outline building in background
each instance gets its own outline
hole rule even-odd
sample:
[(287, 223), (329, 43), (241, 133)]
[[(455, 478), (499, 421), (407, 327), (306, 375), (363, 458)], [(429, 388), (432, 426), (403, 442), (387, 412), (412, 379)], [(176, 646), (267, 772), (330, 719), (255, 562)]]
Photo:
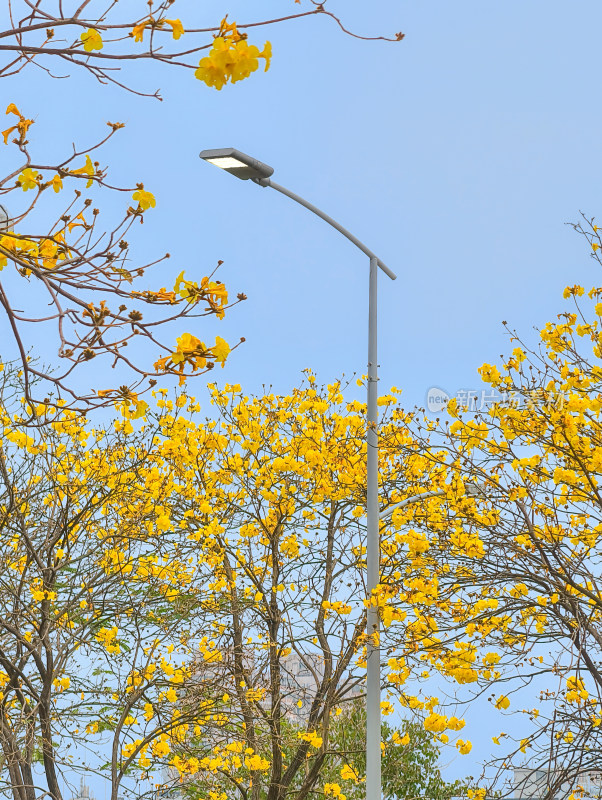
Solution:
[[(304, 653), (302, 656), (294, 652), (281, 659), (280, 663), (282, 675), (281, 682), (282, 705), (286, 716), (291, 722), (303, 725), (308, 717), (316, 691), (323, 679), (324, 671), (323, 657), (321, 655)], [(344, 694), (345, 702), (363, 695), (365, 691), (359, 684), (350, 678), (347, 690)]]
[(602, 770), (592, 770), (584, 772), (574, 780), (561, 782), (563, 777), (552, 770), (535, 769), (526, 766), (514, 769), (513, 800), (544, 800), (549, 794), (551, 788), (553, 800), (566, 800), (573, 794), (578, 798), (602, 798)]
[(93, 795), (91, 794), (90, 787), (86, 784), (83, 775), (80, 781), (80, 785), (79, 794), (72, 799), (75, 800), (95, 800)]

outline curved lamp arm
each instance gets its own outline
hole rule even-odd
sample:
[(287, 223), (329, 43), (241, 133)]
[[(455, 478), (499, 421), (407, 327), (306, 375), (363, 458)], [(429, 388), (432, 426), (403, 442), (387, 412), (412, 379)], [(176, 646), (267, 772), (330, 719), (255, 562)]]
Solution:
[(332, 218), (315, 206), (300, 196), (267, 178), (258, 177), (250, 179), (260, 186), (272, 188), (288, 197), (309, 210), (329, 224), (349, 240), (364, 253), (369, 257), (375, 260), (378, 266), (393, 280), (398, 276), (389, 268), (364, 244), (352, 234)]

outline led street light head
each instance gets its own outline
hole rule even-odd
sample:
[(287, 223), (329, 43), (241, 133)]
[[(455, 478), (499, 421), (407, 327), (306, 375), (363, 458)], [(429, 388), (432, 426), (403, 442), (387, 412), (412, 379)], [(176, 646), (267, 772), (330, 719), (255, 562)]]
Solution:
[(273, 168), (233, 148), (225, 148), (221, 149), (205, 150), (200, 153), (200, 158), (214, 165), (219, 167), (241, 179), (245, 180), (252, 179), (265, 179), (270, 177), (275, 172)]

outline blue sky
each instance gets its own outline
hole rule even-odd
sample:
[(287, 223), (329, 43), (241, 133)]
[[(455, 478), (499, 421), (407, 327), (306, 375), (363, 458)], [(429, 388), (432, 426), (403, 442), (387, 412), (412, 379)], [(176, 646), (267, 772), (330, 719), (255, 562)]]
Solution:
[[(375, 0), (369, 3), (327, 0), (350, 28), (364, 35), (406, 33), (402, 43), (368, 42), (344, 36), (329, 19), (316, 17), (252, 32), (251, 42), (273, 41), (274, 56), (271, 70), (217, 93), (187, 74), (148, 66), (130, 72), (130, 82), (143, 89), (161, 88), (165, 101), (144, 100), (99, 85), (85, 75), (55, 83), (35, 69), (4, 82), (2, 98), (36, 117), (31, 142), (50, 153), (95, 140), (109, 119), (128, 124), (105, 152), (115, 183), (142, 181), (157, 196), (157, 207), (136, 236), (140, 260), (168, 250), (172, 256), (156, 283), (167, 286), (182, 268), (198, 279), (223, 258), (220, 276), (234, 293), (244, 290), (249, 299), (220, 322), (201, 322), (190, 331), (209, 341), (217, 333), (233, 342), (243, 335), (247, 341), (214, 376), (257, 392), (264, 383), (287, 392), (309, 366), (325, 381), (366, 370), (368, 260), (336, 232), (279, 194), (235, 179), (199, 161), (199, 150), (232, 145), (274, 166), (274, 179), (321, 207), (371, 247), (399, 276), (395, 283), (380, 275), (379, 338), (382, 387), (401, 386), (407, 406), (423, 405), (428, 387), (438, 384), (450, 393), (478, 386), (477, 366), (510, 349), (502, 319), (534, 341), (532, 330), (563, 310), (562, 289), (568, 284), (596, 285), (601, 279), (584, 243), (565, 223), (600, 213), (602, 166), (599, 151), (602, 116), (599, 44), (602, 10), (599, 0), (494, 0), (475, 2)], [(227, 10), (232, 21), (253, 21), (305, 8), (289, 0), (209, 1), (203, 4), (202, 22), (217, 23)], [(185, 26), (199, 4), (186, 0), (176, 6)], [(485, 738), (473, 761), (490, 748)], [(96, 362), (89, 380), (100, 380)], [(194, 387), (203, 400), (202, 378)], [(108, 368), (101, 380), (113, 380)]]
[[(583, 243), (564, 223), (598, 211), (601, 166), (598, 151), (601, 110), (597, 82), (602, 8), (598, 2), (422, 2), (337, 3), (329, 0), (351, 29), (368, 36), (405, 31), (402, 43), (366, 42), (344, 36), (328, 18), (311, 18), (252, 33), (259, 45), (269, 36), (275, 49), (272, 69), (220, 92), (209, 89), (188, 74), (145, 66), (129, 76), (137, 87), (162, 90), (162, 104), (101, 87), (83, 74), (69, 82), (53, 82), (36, 70), (5, 82), (4, 97), (16, 100), (38, 120), (31, 140), (50, 151), (94, 140), (109, 119), (128, 123), (105, 155), (116, 183), (143, 179), (159, 203), (139, 235), (136, 253), (142, 257), (169, 250), (173, 257), (156, 281), (167, 284), (183, 268), (200, 276), (223, 258), (221, 277), (233, 291), (245, 291), (250, 299), (219, 324), (201, 322), (195, 331), (210, 340), (216, 331), (232, 341), (243, 335), (246, 340), (219, 377), (257, 390), (264, 382), (284, 391), (294, 385), (304, 367), (313, 367), (324, 380), (366, 369), (367, 262), (364, 256), (319, 220), (276, 193), (234, 179), (199, 161), (197, 152), (206, 147), (234, 146), (273, 165), (276, 180), (321, 206), (375, 250), (400, 276), (394, 284), (382, 275), (379, 312), (382, 386), (402, 386), (408, 405), (422, 404), (428, 387), (436, 383), (450, 392), (477, 384), (476, 367), (509, 348), (500, 322), (505, 319), (525, 333), (562, 310), (561, 288), (578, 280), (592, 286), (599, 278)], [(248, 21), (305, 8), (289, 2), (213, 2), (206, 3), (203, 20), (211, 24), (229, 9), (231, 20)], [(194, 2), (177, 5), (184, 24), (194, 11)]]

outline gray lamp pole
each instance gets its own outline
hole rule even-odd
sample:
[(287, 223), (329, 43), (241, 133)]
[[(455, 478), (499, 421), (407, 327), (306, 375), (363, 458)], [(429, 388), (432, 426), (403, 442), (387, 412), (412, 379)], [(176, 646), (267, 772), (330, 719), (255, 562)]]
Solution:
[[(381, 269), (393, 280), (397, 277), (378, 257), (353, 235), (325, 213), (304, 199), (270, 180), (273, 168), (232, 148), (205, 150), (199, 154), (201, 158), (244, 180), (251, 180), (261, 186), (273, 188), (306, 208), (325, 221), (348, 239), (370, 258), (369, 289), (368, 342), (367, 425), (367, 593), (369, 600), (379, 581), (380, 557), (378, 490), (378, 438), (377, 307), (377, 268)], [(381, 800), (381, 737), (379, 616), (377, 607), (370, 606), (367, 611), (367, 689), (366, 706), (367, 716), (366, 739), (366, 800)]]

